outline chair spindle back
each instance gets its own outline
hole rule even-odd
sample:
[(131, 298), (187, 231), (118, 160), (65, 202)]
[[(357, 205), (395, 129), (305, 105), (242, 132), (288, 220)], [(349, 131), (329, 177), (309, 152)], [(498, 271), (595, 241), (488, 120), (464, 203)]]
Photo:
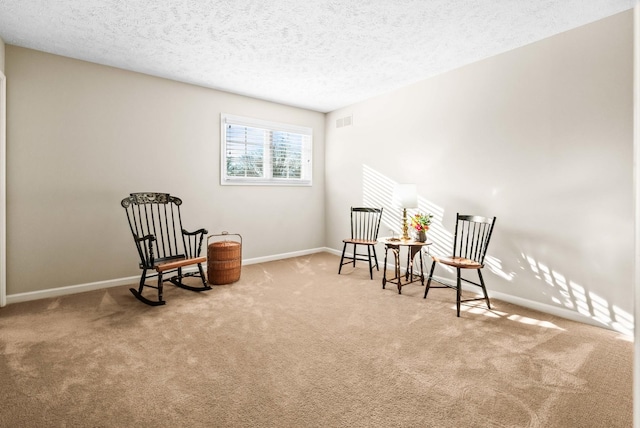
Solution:
[(351, 207), (351, 235), (352, 239), (356, 239), (372, 241), (377, 240), (382, 214), (383, 208)]
[(483, 265), (484, 260), (495, 223), (496, 217), (489, 218), (478, 216), (457, 214), (454, 241), (454, 256), (461, 257), (475, 261)]
[[(154, 263), (160, 260), (167, 260), (184, 257), (186, 252), (187, 258), (194, 251), (191, 245), (187, 246), (183, 232), (180, 211), (181, 199), (165, 193), (132, 193), (128, 198), (124, 198), (121, 202), (126, 211), (128, 220), (141, 260), (141, 266), (153, 267)], [(145, 245), (144, 241), (149, 239), (152, 241), (151, 245)]]

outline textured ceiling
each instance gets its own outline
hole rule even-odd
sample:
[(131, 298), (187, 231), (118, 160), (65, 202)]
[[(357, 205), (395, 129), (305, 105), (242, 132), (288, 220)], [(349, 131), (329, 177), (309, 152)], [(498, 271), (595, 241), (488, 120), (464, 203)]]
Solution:
[(324, 112), (330, 111), (487, 57), (513, 49), (632, 8), (634, 0), (248, 0), (0, 0), (0, 36), (6, 43), (245, 95)]

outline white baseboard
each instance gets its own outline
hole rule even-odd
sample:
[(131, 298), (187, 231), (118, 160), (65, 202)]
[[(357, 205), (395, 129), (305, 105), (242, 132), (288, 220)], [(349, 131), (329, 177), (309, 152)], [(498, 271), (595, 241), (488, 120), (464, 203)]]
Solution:
[[(141, 276), (132, 276), (128, 277), (68, 286), (30, 292), (11, 294), (6, 296), (7, 304), (10, 304), (48, 298), (56, 297), (118, 286), (130, 285), (137, 287)], [(242, 265), (247, 265), (267, 262), (301, 256), (327, 251), (329, 249), (321, 247), (319, 248), (279, 254), (270, 256), (247, 259), (242, 261)], [(184, 268), (183, 272), (191, 272), (196, 271), (196, 267)], [(206, 271), (206, 262), (204, 265)]]
[(243, 264), (246, 265), (262, 263), (290, 258), (308, 255), (316, 253), (325, 252), (330, 252), (328, 248), (322, 247), (318, 248), (278, 254), (271, 256), (267, 256), (243, 260)]
[[(324, 248), (323, 250), (326, 252), (336, 255), (340, 257), (342, 254), (342, 252), (338, 250), (330, 248)], [(353, 255), (350, 253), (346, 253), (350, 256)]]
[(140, 276), (129, 277), (116, 279), (69, 286), (37, 291), (13, 294), (7, 295), (7, 303), (10, 304), (41, 299), (73, 294), (95, 290), (130, 284), (137, 285), (140, 279)]

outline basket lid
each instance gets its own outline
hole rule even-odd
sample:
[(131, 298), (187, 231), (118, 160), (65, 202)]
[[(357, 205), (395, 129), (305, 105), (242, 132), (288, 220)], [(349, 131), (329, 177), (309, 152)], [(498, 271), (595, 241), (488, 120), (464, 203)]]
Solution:
[(235, 241), (218, 241), (209, 244), (209, 247), (223, 248), (228, 247), (236, 247), (240, 246), (240, 243)]

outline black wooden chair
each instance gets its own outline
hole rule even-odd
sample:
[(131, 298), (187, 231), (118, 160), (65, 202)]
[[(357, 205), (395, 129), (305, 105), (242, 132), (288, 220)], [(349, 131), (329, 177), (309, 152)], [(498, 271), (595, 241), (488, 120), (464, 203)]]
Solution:
[[(496, 219), (470, 215), (463, 215), (457, 214), (453, 248), (453, 255), (444, 257), (431, 255), (433, 261), (425, 289), (424, 298), (426, 298), (430, 288), (454, 288), (457, 293), (456, 301), (457, 311), (457, 316), (460, 317), (461, 302), (485, 300), (488, 308), (491, 309), (490, 302), (482, 275), (481, 270), (484, 266), (484, 260)], [(456, 282), (455, 286), (433, 279), (434, 270), (437, 263), (450, 266), (456, 269)], [(483, 293), (484, 297), (461, 299), (461, 281), (480, 287)], [(480, 284), (461, 277), (461, 269), (477, 270)], [(442, 285), (431, 287), (432, 281)]]
[[(166, 304), (163, 298), (163, 282), (168, 281), (179, 287), (194, 291), (210, 290), (211, 288), (206, 282), (202, 264), (208, 259), (200, 256), (203, 239), (208, 232), (204, 228), (190, 233), (182, 227), (182, 222), (180, 213), (181, 199), (165, 193), (133, 193), (121, 201), (121, 205), (125, 209), (130, 228), (140, 259), (141, 277), (138, 289), (129, 288), (135, 297), (146, 304), (154, 306)], [(195, 287), (183, 284), (182, 279), (190, 276), (202, 278), (202, 287)], [(146, 299), (142, 294), (144, 287), (155, 288), (158, 293), (158, 301)], [(197, 266), (197, 272), (183, 272), (183, 267)], [(146, 279), (157, 276), (157, 285), (146, 284)], [(176, 273), (166, 280), (163, 275)], [(155, 274), (148, 273), (155, 270)]]
[[(373, 276), (372, 251), (376, 269), (379, 270), (375, 246), (377, 243), (378, 234), (383, 208), (351, 207), (351, 238), (343, 240), (343, 248), (339, 270), (339, 275), (343, 265), (352, 263), (355, 268), (356, 260), (368, 261), (371, 280)], [(353, 255), (348, 257), (345, 253), (348, 244), (353, 244)], [(358, 253), (358, 245), (367, 247), (367, 253)]]

